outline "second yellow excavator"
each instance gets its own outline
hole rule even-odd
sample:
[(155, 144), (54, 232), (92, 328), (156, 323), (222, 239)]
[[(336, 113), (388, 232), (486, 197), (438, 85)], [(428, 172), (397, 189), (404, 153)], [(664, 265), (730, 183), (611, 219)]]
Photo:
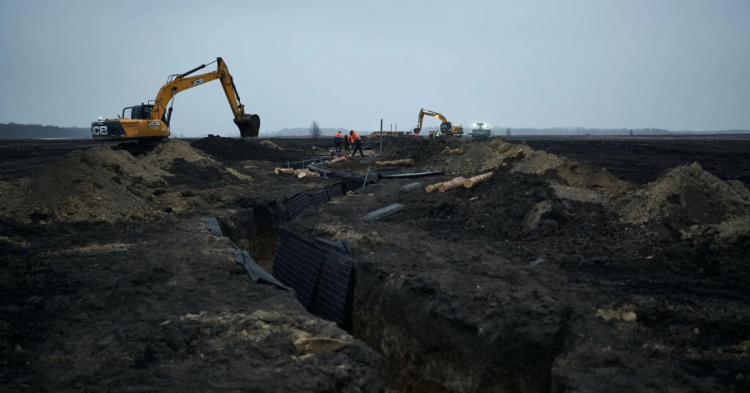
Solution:
[[(177, 93), (216, 80), (220, 81), (234, 116), (234, 122), (239, 127), (241, 138), (253, 138), (258, 136), (260, 125), (260, 117), (255, 114), (246, 115), (232, 77), (223, 59), (219, 57), (213, 62), (201, 65), (185, 73), (170, 75), (167, 82), (159, 91), (155, 100), (151, 100), (146, 104), (136, 105), (124, 108), (118, 118), (100, 119), (91, 124), (92, 138), (96, 140), (123, 140), (156, 141), (169, 137), (170, 133), (169, 127), (173, 107), (166, 108), (170, 101), (174, 104), (174, 99)], [(218, 70), (212, 72), (191, 76), (190, 75), (215, 62)]]
[(418, 120), (418, 126), (413, 130), (415, 134), (419, 134), (422, 129), (423, 119), (425, 115), (437, 118), (441, 120), (440, 130), (441, 134), (446, 135), (453, 135), (459, 137), (463, 135), (463, 128), (461, 125), (457, 126), (453, 126), (442, 114), (432, 111), (421, 108), (419, 113)]

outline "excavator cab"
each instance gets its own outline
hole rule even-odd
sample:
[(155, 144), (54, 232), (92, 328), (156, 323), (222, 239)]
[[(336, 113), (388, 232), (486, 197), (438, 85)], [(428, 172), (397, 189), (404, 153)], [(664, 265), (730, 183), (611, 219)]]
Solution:
[(149, 119), (153, 106), (154, 105), (146, 105), (142, 104), (131, 107), (131, 114), (130, 119)]
[(440, 124), (440, 128), (441, 134), (445, 135), (449, 135), (451, 134), (452, 126), (450, 122), (444, 122)]
[[(137, 105), (130, 107), (124, 107), (121, 118), (124, 119), (130, 119), (134, 120), (149, 119), (153, 108), (153, 104), (140, 104), (142, 105)], [(129, 108), (130, 110), (130, 117), (125, 116)]]

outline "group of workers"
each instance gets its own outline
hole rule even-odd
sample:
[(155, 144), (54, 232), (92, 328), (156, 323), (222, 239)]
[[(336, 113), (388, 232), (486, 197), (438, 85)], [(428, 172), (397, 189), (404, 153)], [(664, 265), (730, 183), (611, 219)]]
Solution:
[(334, 143), (336, 152), (342, 152), (342, 143), (344, 146), (344, 151), (349, 151), (352, 144), (353, 146), (352, 158), (356, 155), (358, 150), (363, 158), (362, 141), (360, 135), (356, 132), (351, 129), (348, 135), (343, 134), (338, 130), (334, 137)]
[[(442, 135), (439, 129), (437, 132), (431, 131), (429, 131), (428, 138), (439, 137)], [(413, 132), (409, 132), (408, 135), (408, 136), (412, 136), (419, 135)]]
[[(344, 134), (340, 131), (337, 131), (334, 137), (335, 152), (342, 152), (342, 144), (343, 146), (343, 151), (349, 151), (351, 146), (353, 146), (352, 158), (356, 155), (358, 150), (363, 158), (364, 156), (362, 146), (362, 140), (360, 136), (357, 132), (350, 130), (348, 135)], [(429, 131), (428, 138), (438, 137), (442, 136), (440, 130), (434, 131)], [(408, 136), (418, 135), (412, 132), (409, 132)]]

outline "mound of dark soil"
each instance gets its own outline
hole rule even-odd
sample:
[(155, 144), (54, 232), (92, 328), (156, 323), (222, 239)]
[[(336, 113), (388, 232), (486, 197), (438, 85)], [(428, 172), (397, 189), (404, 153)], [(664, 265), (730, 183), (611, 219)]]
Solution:
[(272, 146), (266, 145), (259, 141), (237, 138), (228, 138), (216, 136), (212, 136), (198, 140), (192, 143), (193, 147), (202, 151), (210, 155), (221, 162), (232, 162), (248, 160), (269, 161), (284, 161), (288, 160), (289, 154)]
[(167, 178), (171, 184), (182, 184), (197, 189), (215, 188), (233, 185), (240, 184), (241, 180), (233, 176), (228, 176), (224, 167), (206, 160), (203, 161), (191, 162), (179, 158), (174, 161), (172, 171), (173, 175)]
[(384, 152), (380, 160), (412, 159), (418, 162), (424, 162), (436, 156), (439, 156), (441, 151), (445, 150), (447, 147), (454, 148), (461, 146), (461, 141), (457, 139), (445, 138), (435, 138), (431, 139), (419, 137), (411, 137), (407, 138), (401, 137), (393, 137), (384, 139)]
[(3, 202), (0, 206), (0, 215), (23, 222), (50, 223), (95, 222), (122, 222), (161, 219), (165, 213), (188, 210), (192, 204), (188, 199), (192, 194), (178, 190), (165, 190), (169, 183), (189, 186), (196, 189), (214, 188), (238, 184), (251, 178), (221, 164), (182, 141), (170, 139), (145, 156), (134, 157), (126, 151), (113, 151), (109, 146), (100, 146), (84, 151), (73, 151), (58, 162), (31, 178), (23, 178), (15, 184), (4, 183), (0, 186)]
[(611, 203), (614, 209), (618, 211), (624, 221), (636, 223), (659, 223), (678, 229), (684, 229), (693, 225), (717, 224), (729, 219), (750, 214), (750, 191), (740, 182), (731, 180), (726, 182), (703, 170), (699, 164), (695, 163), (690, 165), (680, 166), (666, 172), (655, 181), (644, 186), (615, 200)]
[(114, 151), (105, 145), (85, 151), (74, 151), (54, 165), (47, 168), (32, 178), (27, 178), (20, 181), (18, 187), (11, 190), (0, 207), (0, 214), (23, 221), (65, 222), (98, 221), (110, 222), (126, 220), (141, 219), (154, 214), (156, 206), (144, 202), (150, 195), (149, 188), (162, 186), (166, 184), (161, 176), (168, 174), (158, 168), (145, 165), (125, 151)]
[[(639, 253), (650, 252), (654, 245), (643, 233), (632, 226), (619, 221), (617, 215), (599, 203), (593, 203), (564, 199), (557, 196), (555, 190), (540, 176), (511, 171), (507, 168), (499, 168), (488, 180), (473, 189), (462, 189), (440, 193), (429, 193), (418, 192), (409, 197), (421, 207), (408, 210), (400, 215), (404, 220), (415, 223), (420, 229), (431, 232), (448, 240), (463, 238), (485, 239), (490, 242), (508, 257), (528, 262), (538, 259), (553, 260), (562, 263), (573, 262), (580, 264), (620, 263)], [(557, 250), (551, 252), (541, 250)]]

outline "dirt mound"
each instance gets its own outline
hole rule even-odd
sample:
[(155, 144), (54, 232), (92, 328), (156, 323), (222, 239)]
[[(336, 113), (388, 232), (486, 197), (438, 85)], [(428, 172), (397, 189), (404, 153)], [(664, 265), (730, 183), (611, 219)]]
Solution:
[(559, 197), (582, 202), (600, 202), (604, 198), (620, 194), (632, 188), (632, 184), (619, 179), (599, 166), (565, 160), (541, 150), (535, 151), (525, 144), (512, 144), (501, 138), (494, 138), (488, 143), (478, 143), (445, 138), (438, 140), (432, 140), (421, 138), (394, 138), (389, 144), (389, 152), (383, 159), (412, 158), (425, 170), (441, 171), (445, 174), (453, 176), (474, 174), (496, 169), (507, 165), (513, 173), (517, 172), (533, 175), (540, 175), (551, 184)]
[(186, 185), (192, 188), (199, 189), (219, 188), (224, 186), (241, 184), (243, 181), (252, 179), (250, 176), (244, 175), (211, 159), (206, 159), (192, 162), (181, 158), (176, 158), (173, 162), (170, 171), (173, 175), (167, 178), (170, 184), (179, 184)]
[(666, 172), (655, 181), (613, 200), (610, 204), (620, 215), (623, 221), (640, 224), (651, 223), (663, 223), (679, 229), (698, 224), (717, 224), (729, 219), (750, 214), (750, 192), (741, 182), (735, 181), (726, 182), (703, 170), (699, 164), (694, 164), (677, 167)]
[(191, 163), (211, 158), (199, 150), (192, 148), (189, 143), (176, 139), (169, 139), (161, 144), (150, 153), (143, 159), (144, 164), (166, 170), (170, 170), (177, 158)]
[(263, 140), (265, 141), (261, 141), (261, 144), (272, 149), (278, 150), (282, 150), (283, 151), (284, 149), (280, 147), (273, 142), (269, 140)]
[(410, 158), (416, 161), (420, 169), (428, 171), (441, 171), (445, 174), (453, 176), (462, 175), (470, 175), (495, 169), (502, 165), (525, 157), (531, 150), (528, 146), (508, 143), (501, 138), (494, 138), (490, 143), (480, 143), (445, 137), (446, 138), (432, 139), (417, 137), (408, 138), (389, 138), (384, 144), (385, 152), (380, 160), (406, 159)]
[[(607, 227), (619, 228), (617, 216), (598, 203), (587, 203), (565, 200), (557, 196), (550, 184), (539, 176), (511, 171), (506, 167), (501, 167), (488, 179), (473, 189), (461, 189), (444, 193), (421, 193), (410, 197), (410, 201), (417, 202), (420, 207), (401, 213), (403, 219), (429, 232), (443, 232), (448, 239), (458, 235), (496, 240), (503, 246), (515, 241), (553, 241), (561, 236), (567, 244), (570, 238), (596, 238)], [(535, 249), (521, 249), (509, 246), (504, 255), (526, 258), (536, 253)]]
[(508, 239), (513, 240), (524, 238), (534, 239), (550, 236), (557, 236), (562, 233), (584, 233), (588, 228), (595, 232), (605, 225), (611, 218), (605, 208), (598, 204), (569, 202), (563, 200), (556, 195), (554, 190), (545, 180), (538, 176), (499, 169), (475, 191), (475, 203), (463, 205), (459, 210), (461, 216), (466, 218), (465, 225), (468, 230), (500, 240)]
[[(171, 139), (158, 147), (143, 159), (146, 164), (168, 171), (173, 175), (166, 179), (173, 184), (185, 184), (197, 189), (215, 188), (233, 184), (239, 184), (241, 180), (252, 180), (250, 176), (244, 175), (231, 168), (227, 167), (223, 164), (214, 160), (208, 155), (183, 141), (175, 139)], [(212, 137), (206, 139), (227, 139), (229, 138)]]
[(603, 197), (609, 197), (619, 195), (633, 188), (633, 184), (619, 179), (610, 173), (605, 168), (595, 165), (570, 161), (563, 161), (562, 164), (553, 169), (548, 169), (543, 176), (553, 184), (558, 184), (579, 189), (592, 191)]
[(721, 248), (730, 248), (736, 246), (744, 245), (746, 248), (750, 243), (750, 215), (723, 222), (716, 227), (715, 242), (716, 245)]
[(501, 138), (497, 138), (488, 143), (465, 142), (456, 148), (460, 153), (455, 153), (445, 149), (440, 152), (440, 157), (441, 161), (437, 166), (440, 170), (449, 175), (461, 175), (474, 174), (496, 169), (502, 165), (521, 159), (527, 155), (531, 150), (527, 145), (518, 145), (505, 142)]
[(262, 141), (261, 143), (265, 142), (269, 142), (282, 149), (294, 149), (299, 148), (299, 146), (295, 144), (294, 144), (292, 140), (287, 138), (273, 138)]
[[(277, 148), (270, 147), (257, 140), (253, 140), (236, 138), (228, 138), (217, 136), (213, 136), (198, 140), (192, 143), (193, 147), (200, 150), (205, 153), (222, 162), (232, 162), (248, 160), (269, 161), (285, 161), (289, 158), (283, 151)], [(277, 147), (286, 148), (275, 140), (272, 141)]]
[(148, 189), (166, 185), (162, 177), (168, 174), (162, 169), (144, 164), (125, 151), (112, 151), (107, 145), (84, 151), (74, 151), (58, 162), (32, 178), (23, 179), (17, 188), (8, 192), (2, 212), (3, 216), (12, 217), (24, 222), (108, 222), (138, 220), (155, 215), (155, 205), (146, 202), (152, 192)]
[(155, 219), (166, 213), (188, 209), (189, 204), (180, 191), (166, 189), (171, 184), (185, 184), (197, 189), (215, 188), (242, 183), (250, 178), (216, 161), (182, 141), (173, 138), (159, 146), (146, 156), (137, 158), (125, 151), (114, 151), (105, 145), (84, 151), (74, 151), (32, 178), (23, 179), (16, 187), (2, 186), (0, 192), (7, 194), (0, 213), (23, 222), (64, 223), (69, 222), (123, 222)]
[(535, 151), (527, 147), (526, 153), (527, 153), (525, 157), (513, 167), (513, 172), (518, 172), (530, 174), (535, 174), (539, 175), (544, 173), (548, 170), (560, 167), (564, 161), (558, 157), (541, 150)]

